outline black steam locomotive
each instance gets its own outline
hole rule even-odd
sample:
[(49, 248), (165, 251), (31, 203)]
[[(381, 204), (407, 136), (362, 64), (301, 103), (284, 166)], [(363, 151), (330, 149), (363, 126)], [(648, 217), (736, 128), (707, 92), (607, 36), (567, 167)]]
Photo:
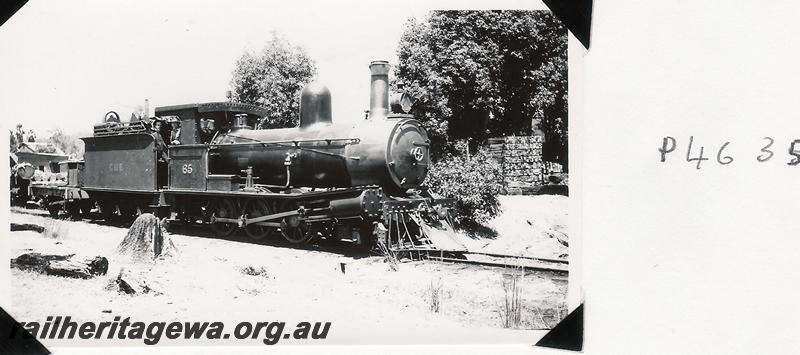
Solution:
[(256, 129), (258, 123), (267, 113), (263, 107), (239, 103), (223, 102), (160, 107), (155, 110), (156, 117), (170, 117), (180, 128), (180, 134), (165, 140), (144, 120), (125, 122), (110, 121), (95, 126), (93, 136), (82, 138), (85, 143), (84, 161), (67, 165), (67, 184), (56, 188), (29, 184), (28, 193), (47, 207), (51, 213), (110, 218), (132, 218), (141, 213), (151, 212), (175, 222), (210, 225), (215, 233), (224, 237), (242, 228), (252, 239), (262, 239), (277, 231), (290, 243), (304, 243), (315, 237), (334, 238), (369, 245), (379, 238), (396, 249), (442, 246), (447, 249), (464, 248), (445, 237), (451, 230), (447, 221), (447, 199), (434, 199), (420, 187), (428, 171), (430, 142), (425, 131), (409, 113), (410, 99), (401, 92), (389, 97), (388, 84), (389, 64), (383, 60), (370, 63), (371, 79), (370, 109), (366, 119), (352, 124), (333, 122), (331, 115), (331, 95), (326, 87), (312, 82), (302, 90), (298, 128)]

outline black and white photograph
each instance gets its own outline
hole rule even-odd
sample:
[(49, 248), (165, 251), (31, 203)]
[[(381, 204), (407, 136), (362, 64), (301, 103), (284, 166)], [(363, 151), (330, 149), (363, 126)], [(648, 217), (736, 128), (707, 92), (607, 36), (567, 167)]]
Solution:
[(795, 216), (800, 198), (800, 120), (797, 113), (800, 6), (796, 1), (671, 1), (667, 2), (567, 0), (247, 1), (0, 0), (0, 126), (8, 132), (8, 205), (0, 208), (0, 218), (9, 228), (0, 239), (0, 311), (0, 354), (466, 354), (794, 354), (799, 348), (800, 224)]
[(582, 303), (581, 284), (575, 280), (576, 196), (570, 189), (573, 139), (570, 135), (571, 90), (577, 50), (584, 50), (560, 19), (543, 4), (482, 1), (466, 7), (416, 1), (391, 3), (306, 1), (290, 2), (75, 2), (29, 1), (1, 27), (0, 114), (9, 133), (10, 179), (9, 233), (3, 244), (10, 262), (7, 313), (16, 320), (15, 337), (29, 333), (47, 347), (148, 346), (385, 345), (398, 344), (535, 344)]

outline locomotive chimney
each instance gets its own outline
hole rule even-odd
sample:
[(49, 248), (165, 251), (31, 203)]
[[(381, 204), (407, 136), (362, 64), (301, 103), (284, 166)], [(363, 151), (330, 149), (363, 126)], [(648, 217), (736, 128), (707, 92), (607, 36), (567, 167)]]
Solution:
[(370, 63), (371, 79), (370, 103), (369, 118), (370, 119), (377, 117), (384, 118), (389, 114), (388, 81), (389, 65), (387, 61), (374, 61)]
[(317, 123), (323, 122), (328, 123), (332, 123), (331, 104), (331, 95), (329, 90), (325, 85), (314, 82), (305, 86), (301, 93), (299, 121), (300, 128), (304, 128)]

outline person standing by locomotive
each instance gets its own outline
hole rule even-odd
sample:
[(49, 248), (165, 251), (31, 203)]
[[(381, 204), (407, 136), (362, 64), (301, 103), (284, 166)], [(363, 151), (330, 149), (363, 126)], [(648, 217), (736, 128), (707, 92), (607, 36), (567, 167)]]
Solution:
[(181, 125), (180, 121), (176, 118), (173, 117), (170, 121), (171, 125), (171, 128), (170, 137), (169, 141), (171, 145), (176, 145), (181, 144), (180, 138), (181, 130)]
[(155, 147), (158, 154), (158, 158), (166, 160), (167, 156), (166, 145), (163, 138), (161, 134), (162, 128), (162, 121), (157, 118), (153, 121), (151, 135), (153, 138), (155, 143)]
[(201, 141), (204, 143), (210, 143), (214, 136), (215, 132), (215, 121), (212, 119), (201, 119), (201, 132), (200, 130)]

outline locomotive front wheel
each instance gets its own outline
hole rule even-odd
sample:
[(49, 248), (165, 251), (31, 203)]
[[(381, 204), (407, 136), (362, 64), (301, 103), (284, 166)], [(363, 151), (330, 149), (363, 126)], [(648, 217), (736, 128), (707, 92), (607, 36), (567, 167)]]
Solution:
[(284, 218), (281, 222), (281, 233), (286, 240), (294, 244), (302, 244), (311, 240), (313, 236), (311, 229), (306, 221), (295, 221), (296, 216)]
[[(246, 205), (244, 209), (248, 219), (265, 216), (271, 214), (271, 212), (266, 202), (261, 200), (251, 200)], [(261, 225), (252, 224), (245, 227), (245, 231), (249, 237), (255, 240), (261, 240), (272, 234), (275, 230), (275, 228)]]
[[(217, 218), (239, 218), (234, 204), (230, 200), (224, 199), (219, 199), (214, 205), (213, 212)], [(212, 231), (219, 236), (227, 237), (235, 231), (237, 225), (230, 223), (216, 222), (211, 225)]]
[(360, 224), (358, 229), (359, 233), (358, 248), (365, 251), (369, 251), (376, 245), (377, 237), (375, 233), (376, 231), (375, 225), (369, 222), (365, 222)]

